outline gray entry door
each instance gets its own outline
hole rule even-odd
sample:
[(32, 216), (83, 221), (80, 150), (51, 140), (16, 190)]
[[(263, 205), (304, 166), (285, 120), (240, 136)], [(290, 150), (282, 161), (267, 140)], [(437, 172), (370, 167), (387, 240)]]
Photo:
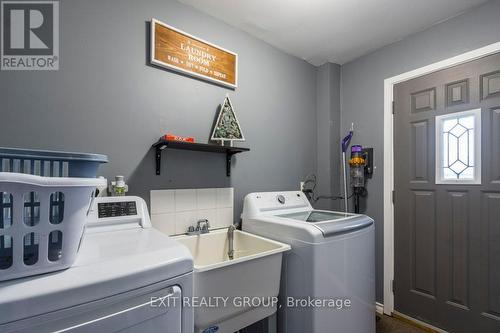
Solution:
[(453, 333), (500, 333), (500, 55), (496, 54), (395, 85), (394, 92), (395, 225), (394, 233), (395, 243), (395, 310)]

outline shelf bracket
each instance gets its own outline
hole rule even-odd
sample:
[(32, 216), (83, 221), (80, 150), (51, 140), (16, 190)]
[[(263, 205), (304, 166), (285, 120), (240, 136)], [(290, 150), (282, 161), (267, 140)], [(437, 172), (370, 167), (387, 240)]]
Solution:
[(156, 159), (156, 175), (160, 175), (161, 173), (161, 153), (162, 151), (158, 146), (155, 151)]
[(226, 173), (227, 177), (230, 177), (231, 175), (231, 162), (233, 154), (228, 152), (226, 154)]

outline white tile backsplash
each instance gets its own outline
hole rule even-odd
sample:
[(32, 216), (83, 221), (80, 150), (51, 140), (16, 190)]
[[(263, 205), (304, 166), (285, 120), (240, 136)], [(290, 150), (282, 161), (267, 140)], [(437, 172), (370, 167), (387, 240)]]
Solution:
[(206, 219), (208, 219), (210, 224), (210, 228), (211, 226), (212, 228), (216, 226), (217, 222), (218, 215), (217, 214), (217, 209), (213, 208), (215, 209), (209, 209), (197, 210), (197, 220)]
[(217, 208), (228, 208), (233, 207), (234, 203), (234, 189), (232, 188), (217, 188), (216, 191), (217, 192), (216, 196), (217, 204)]
[(194, 189), (183, 189), (181, 190), (175, 190), (175, 210), (176, 212), (197, 210), (197, 203), (196, 190)]
[(217, 211), (217, 217), (213, 227), (216, 228), (224, 227), (233, 224), (233, 207), (229, 207), (231, 208), (218, 208)]
[(234, 188), (209, 188), (207, 189), (190, 189), (168, 190), (152, 190), (150, 194), (151, 196), (151, 220), (154, 227), (159, 230), (169, 235), (182, 234), (186, 232), (189, 226), (196, 225), (196, 222), (201, 219), (208, 219), (212, 229), (226, 227), (233, 223)]
[(213, 188), (208, 188), (210, 189), (198, 189), (196, 190), (197, 196), (197, 209), (212, 209), (216, 208), (216, 206), (217, 198), (216, 200), (217, 190)]
[(175, 211), (175, 200), (174, 196), (175, 190), (152, 190), (150, 194), (151, 204), (151, 215), (155, 214), (174, 213)]
[(151, 222), (154, 227), (164, 233), (169, 235), (174, 234), (175, 234), (176, 230), (175, 231), (176, 226), (175, 221), (175, 213), (169, 213), (165, 214), (152, 214), (151, 217)]
[(196, 210), (191, 211), (177, 212), (175, 215), (175, 234), (181, 234), (186, 233), (190, 225), (191, 226), (196, 225), (197, 220), (197, 214)]

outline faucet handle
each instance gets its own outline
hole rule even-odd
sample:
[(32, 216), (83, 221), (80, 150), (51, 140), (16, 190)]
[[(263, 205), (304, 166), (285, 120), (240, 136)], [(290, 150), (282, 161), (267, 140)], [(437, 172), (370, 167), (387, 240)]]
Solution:
[(210, 229), (210, 224), (208, 220), (209, 219), (199, 219), (197, 223), (197, 228), (199, 228), (204, 231), (208, 231), (209, 227)]
[(204, 223), (205, 224), (209, 224), (209, 223), (208, 219), (200, 219), (197, 221), (197, 225), (200, 225)]

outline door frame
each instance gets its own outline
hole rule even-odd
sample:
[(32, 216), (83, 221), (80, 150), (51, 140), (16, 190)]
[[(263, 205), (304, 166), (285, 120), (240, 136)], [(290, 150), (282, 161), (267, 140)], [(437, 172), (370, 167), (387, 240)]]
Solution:
[(394, 205), (392, 195), (394, 188), (393, 116), (393, 93), (394, 85), (415, 78), (471, 61), (500, 52), (500, 42), (498, 42), (440, 61), (394, 76), (384, 79), (384, 151), (383, 156), (384, 166), (383, 175), (384, 179), (383, 190), (384, 245), (384, 272), (383, 277), (384, 281), (383, 292), (384, 296), (383, 311), (385, 314), (390, 315), (394, 312), (394, 296), (392, 282), (394, 278)]

